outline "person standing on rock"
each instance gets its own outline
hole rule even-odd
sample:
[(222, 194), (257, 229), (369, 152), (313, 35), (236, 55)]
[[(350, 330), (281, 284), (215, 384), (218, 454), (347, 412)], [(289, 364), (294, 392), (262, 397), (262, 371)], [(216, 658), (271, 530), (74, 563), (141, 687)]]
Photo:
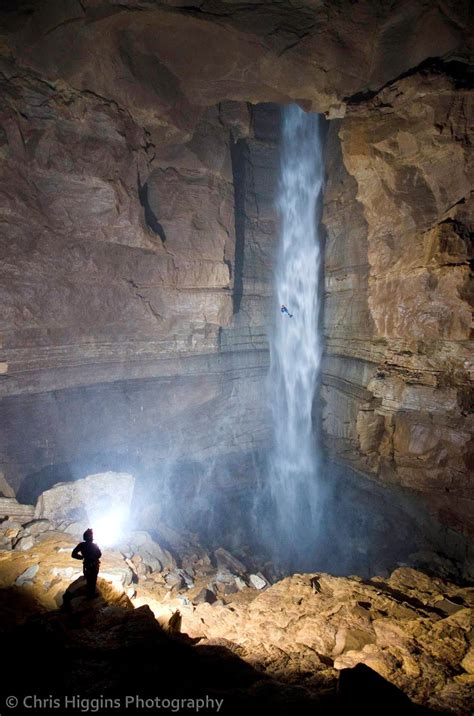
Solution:
[(72, 558), (83, 561), (83, 573), (86, 579), (87, 587), (87, 595), (90, 599), (96, 596), (96, 586), (98, 574), (100, 566), (100, 559), (102, 555), (100, 548), (93, 541), (93, 530), (90, 528), (83, 533), (83, 542), (79, 543), (73, 550), (71, 554)]

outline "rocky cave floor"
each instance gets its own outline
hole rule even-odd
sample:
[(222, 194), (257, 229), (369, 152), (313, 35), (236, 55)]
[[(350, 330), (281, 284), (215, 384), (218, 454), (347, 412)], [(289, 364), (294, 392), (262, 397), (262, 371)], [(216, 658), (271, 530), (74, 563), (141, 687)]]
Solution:
[(97, 599), (86, 600), (80, 564), (69, 556), (77, 541), (73, 526), (38, 518), (22, 524), (11, 519), (0, 522), (0, 609), (2, 650), (5, 657), (3, 690), (11, 694), (79, 694), (86, 698), (131, 694), (172, 697), (224, 698), (223, 712), (240, 712), (246, 704), (282, 713), (344, 713), (359, 707), (366, 712), (433, 713), (471, 714), (474, 675), (474, 645), (472, 624), (474, 589), (403, 566), (384, 577), (336, 577), (325, 573), (295, 574), (271, 583), (277, 576), (259, 572), (255, 565), (221, 548), (209, 554), (194, 536), (161, 526), (162, 545), (144, 531), (131, 532), (126, 544), (103, 552)]

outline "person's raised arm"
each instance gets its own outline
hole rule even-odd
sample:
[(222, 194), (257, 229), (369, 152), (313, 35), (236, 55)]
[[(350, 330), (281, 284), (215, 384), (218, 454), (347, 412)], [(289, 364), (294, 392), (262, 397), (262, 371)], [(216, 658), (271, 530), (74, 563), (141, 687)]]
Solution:
[(81, 560), (83, 559), (82, 550), (82, 543), (79, 543), (73, 550), (71, 554), (71, 557), (75, 559)]

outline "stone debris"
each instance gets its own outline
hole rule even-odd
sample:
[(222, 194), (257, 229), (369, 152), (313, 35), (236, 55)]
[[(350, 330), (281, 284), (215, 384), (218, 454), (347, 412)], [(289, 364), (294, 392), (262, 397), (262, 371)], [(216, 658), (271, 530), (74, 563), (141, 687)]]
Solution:
[(152, 574), (152, 568), (147, 564), (145, 564), (141, 556), (134, 554), (130, 560), (125, 560), (129, 565), (136, 575), (137, 579), (146, 579), (148, 575)]
[(215, 594), (211, 589), (207, 588), (203, 588), (198, 594), (192, 601), (194, 605), (197, 605), (205, 603), (212, 604), (216, 602), (217, 598)]
[(234, 579), (233, 583), (229, 583), (224, 585), (224, 594), (225, 596), (229, 596), (238, 592), (240, 590), (239, 589)]
[(268, 586), (268, 583), (264, 576), (260, 573), (256, 574), (251, 574), (249, 577), (250, 584), (256, 589), (261, 590)]
[(49, 520), (45, 519), (34, 519), (24, 524), (23, 527), (22, 536), (30, 535), (31, 536), (36, 536), (48, 530), (52, 529), (53, 525)]
[(190, 589), (194, 588), (195, 584), (195, 583), (191, 576), (184, 570), (177, 570), (177, 573), (181, 576), (186, 588)]
[(32, 549), (35, 544), (35, 538), (30, 535), (25, 536), (21, 536), (16, 540), (14, 541), (13, 545), (13, 549), (17, 551), (24, 551)]
[(3, 535), (0, 535), (0, 551), (7, 551), (12, 549), (12, 544), (11, 540), (7, 537)]
[(149, 567), (151, 571), (161, 571), (165, 568), (171, 569), (176, 568), (176, 561), (169, 551), (161, 547), (159, 543), (154, 540), (148, 532), (144, 531), (132, 531), (125, 541), (119, 546), (125, 556), (130, 557), (139, 556), (145, 565)]
[(77, 567), (72, 566), (68, 567), (55, 567), (51, 569), (51, 574), (55, 577), (59, 577), (64, 580), (71, 580), (74, 578), (76, 578), (82, 574), (82, 570), (79, 570)]
[(36, 564), (29, 567), (20, 575), (19, 575), (15, 581), (16, 586), (23, 586), (27, 584), (31, 584), (37, 573), (40, 565)]
[[(293, 682), (307, 685), (305, 674), (312, 673), (313, 683), (333, 688), (339, 671), (363, 663), (403, 690), (413, 700), (439, 710), (448, 709), (453, 702), (459, 714), (469, 714), (467, 691), (472, 687), (474, 664), (472, 621), (474, 594), (472, 588), (461, 587), (407, 567), (398, 569), (387, 579), (376, 577), (370, 579), (335, 577), (322, 573), (292, 576), (271, 585), (261, 571), (241, 576), (234, 574), (227, 568), (216, 568), (210, 575), (197, 565), (193, 579), (181, 566), (152, 573), (139, 554), (128, 557), (116, 550), (104, 550), (99, 577), (102, 590), (126, 601), (126, 609), (148, 605), (166, 629), (172, 615), (179, 608), (182, 629), (192, 640), (199, 639), (210, 644), (230, 644), (240, 655), (270, 675), (284, 680), (291, 671)], [(2, 586), (34, 587), (35, 597), (44, 610), (56, 609), (62, 605), (66, 589), (68, 594), (68, 608), (80, 612), (89, 608), (83, 594), (84, 582), (80, 565), (71, 564), (70, 553), (74, 543), (70, 535), (48, 529), (38, 535), (33, 550), (2, 552)], [(135, 545), (151, 547), (152, 536), (141, 533)], [(17, 530), (18, 526), (10, 522), (5, 529)]]
[(22, 529), (22, 526), (20, 522), (11, 519), (7, 519), (0, 522), (0, 533), (6, 540), (12, 541), (19, 536)]
[(223, 548), (219, 548), (214, 551), (214, 554), (218, 568), (230, 571), (239, 575), (243, 575), (247, 573), (248, 570), (244, 564), (229, 552)]
[(171, 589), (175, 588), (179, 589), (184, 586), (184, 581), (182, 575), (177, 572), (169, 572), (165, 577), (165, 581), (167, 586)]
[(78, 539), (82, 539), (82, 537), (85, 527), (85, 518), (81, 521), (75, 521), (67, 523), (63, 523), (61, 530), (62, 531), (73, 536)]
[(239, 577), (236, 577), (235, 579), (235, 583), (239, 591), (240, 591), (244, 590), (247, 586), (247, 585), (243, 579)]
[(191, 606), (191, 602), (188, 597), (182, 595), (178, 595), (177, 599), (182, 605), (187, 606)]
[(215, 580), (220, 583), (235, 583), (236, 575), (232, 574), (232, 573), (225, 569), (220, 569), (215, 575)]

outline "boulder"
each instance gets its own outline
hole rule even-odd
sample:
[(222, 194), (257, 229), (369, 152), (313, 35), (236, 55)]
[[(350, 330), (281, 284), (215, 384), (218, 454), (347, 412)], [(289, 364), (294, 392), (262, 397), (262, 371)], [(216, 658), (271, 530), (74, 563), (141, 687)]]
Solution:
[(36, 564), (29, 567), (23, 572), (19, 575), (15, 581), (16, 586), (22, 586), (26, 584), (31, 583), (35, 577), (39, 569), (39, 565)]
[(176, 569), (176, 562), (168, 550), (162, 548), (158, 543), (154, 541), (149, 533), (145, 531), (133, 531), (128, 538), (126, 544), (122, 545), (122, 550), (125, 554), (136, 555), (140, 556), (144, 564), (148, 566), (153, 572), (160, 572), (163, 568)]
[(130, 560), (128, 559), (125, 560), (126, 562), (133, 571), (136, 574), (137, 578), (145, 578), (153, 571), (149, 565), (145, 564), (141, 556), (134, 554)]
[(224, 586), (224, 595), (228, 596), (236, 593), (240, 590), (239, 589), (234, 581), (233, 583), (226, 583)]
[(268, 583), (261, 573), (257, 573), (259, 574), (254, 574), (250, 575), (249, 580), (251, 585), (256, 589), (260, 590), (265, 588), (268, 584)]
[(229, 584), (235, 583), (235, 575), (228, 571), (229, 570), (224, 570), (219, 570), (215, 576), (215, 578), (216, 582), (220, 583)]
[(239, 577), (236, 577), (235, 579), (235, 583), (239, 591), (242, 591), (245, 587), (246, 589), (247, 585), (243, 579)]
[(77, 538), (81, 538), (84, 531), (85, 526), (85, 522), (73, 521), (75, 522), (67, 523), (66, 522), (62, 523), (61, 531), (71, 535)]
[(27, 551), (33, 548), (35, 542), (35, 538), (30, 535), (22, 536), (17, 539), (12, 548), (17, 551)]
[(184, 570), (182, 569), (178, 569), (177, 572), (182, 578), (186, 587), (186, 588), (191, 589), (195, 586), (195, 583), (191, 576)]
[(193, 600), (193, 605), (197, 605), (205, 603), (212, 604), (217, 601), (216, 595), (209, 589), (203, 588)]
[(242, 575), (247, 573), (248, 570), (244, 564), (229, 552), (223, 548), (219, 548), (214, 551), (214, 555), (219, 569), (225, 569), (231, 572)]
[(70, 519), (77, 520), (77, 510), (84, 510), (90, 522), (98, 521), (106, 515), (115, 512), (128, 515), (133, 494), (135, 479), (130, 473), (109, 472), (94, 474), (75, 481), (58, 483), (41, 494), (38, 499), (34, 513), (35, 518), (45, 518), (57, 521)]
[(171, 572), (165, 576), (165, 580), (166, 584), (169, 589), (175, 588), (179, 589), (184, 586), (184, 581), (182, 575), (177, 572)]
[(36, 536), (50, 529), (52, 525), (50, 521), (46, 519), (34, 519), (24, 524), (23, 529), (22, 536), (28, 536), (26, 535)]
[(108, 568), (105, 570), (100, 569), (100, 577), (105, 582), (111, 583), (113, 587), (116, 591), (123, 591), (132, 584), (133, 576), (133, 572), (124, 562), (122, 566)]
[(9, 540), (13, 540), (18, 537), (22, 529), (22, 525), (18, 522), (14, 520), (8, 519), (0, 523), (0, 534)]
[(334, 649), (332, 655), (335, 657), (349, 651), (361, 651), (365, 645), (375, 643), (375, 634), (363, 629), (353, 628), (342, 625), (339, 628), (336, 634)]
[(77, 569), (79, 568), (71, 566), (69, 567), (54, 567), (50, 572), (53, 577), (59, 577), (60, 579), (69, 580), (79, 577), (82, 573), (82, 569)]
[(198, 537), (194, 534), (183, 531), (179, 532), (169, 527), (165, 523), (160, 523), (156, 530), (159, 540), (168, 546), (173, 553), (181, 562), (181, 565), (188, 573), (193, 567), (198, 566), (204, 569), (211, 565), (211, 561), (209, 555), (204, 548), (200, 545)]
[(4, 536), (0, 536), (0, 550), (10, 550), (12, 549), (12, 545), (11, 541), (8, 537)]

